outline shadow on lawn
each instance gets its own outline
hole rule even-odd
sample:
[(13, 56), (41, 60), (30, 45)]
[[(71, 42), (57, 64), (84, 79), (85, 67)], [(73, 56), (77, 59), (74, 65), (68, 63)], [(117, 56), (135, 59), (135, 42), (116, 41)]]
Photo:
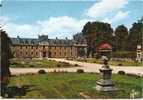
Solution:
[(7, 96), (8, 94), (7, 98), (13, 98), (17, 96), (19, 97), (24, 96), (25, 96), (27, 92), (34, 90), (35, 89), (31, 87), (35, 87), (35, 85), (24, 85), (20, 87), (15, 86), (11, 86), (7, 88)]

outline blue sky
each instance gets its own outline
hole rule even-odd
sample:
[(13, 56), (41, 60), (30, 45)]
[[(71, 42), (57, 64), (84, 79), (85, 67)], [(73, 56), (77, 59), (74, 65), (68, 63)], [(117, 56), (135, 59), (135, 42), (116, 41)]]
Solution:
[(63, 38), (67, 37), (72, 39), (72, 35), (77, 33), (81, 31), (86, 22), (91, 21), (100, 21), (107, 22), (111, 24), (113, 28), (117, 27), (117, 25), (123, 24), (129, 28), (130, 28), (133, 22), (135, 22), (143, 16), (143, 0), (91, 0), (93, 1), (86, 0), (78, 0), (80, 1), (74, 0), (62, 0), (58, 1), (54, 0), (14, 0), (0, 0), (2, 4), (2, 6), (0, 9), (1, 13), (0, 17), (0, 21), (2, 26), (8, 33), (10, 37), (16, 37), (18, 34), (20, 37), (24, 37), (35, 38), (39, 36), (37, 35), (45, 34), (49, 36), (49, 38), (56, 38), (54, 37)]

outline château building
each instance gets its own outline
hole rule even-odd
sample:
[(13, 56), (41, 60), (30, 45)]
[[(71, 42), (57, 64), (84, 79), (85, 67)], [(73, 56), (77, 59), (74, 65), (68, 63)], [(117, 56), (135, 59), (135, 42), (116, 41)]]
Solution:
[(87, 48), (86, 42), (78, 42), (73, 39), (67, 39), (69, 38), (61, 39), (57, 39), (59, 38), (53, 39), (49, 39), (47, 35), (40, 35), (42, 36), (38, 36), (38, 38), (20, 38), (18, 35), (17, 38), (11, 38), (13, 46), (12, 45), (12, 50), (14, 57), (19, 58), (44, 58), (42, 57), (51, 58), (74, 58), (80, 56), (81, 56), (80, 53), (81, 50), (86, 52), (86, 46)]

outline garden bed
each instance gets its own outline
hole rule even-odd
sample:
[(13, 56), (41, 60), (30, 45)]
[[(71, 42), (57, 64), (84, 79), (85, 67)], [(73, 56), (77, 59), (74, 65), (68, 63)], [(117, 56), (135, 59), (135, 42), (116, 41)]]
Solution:
[(41, 59), (42, 60), (38, 59), (21, 59), (23, 58), (19, 59), (15, 58), (11, 60), (11, 63), (10, 67), (15, 68), (21, 67), (24, 68), (63, 68), (74, 67), (78, 67), (80, 66), (76, 64), (72, 64), (65, 62), (58, 62), (53, 60)]

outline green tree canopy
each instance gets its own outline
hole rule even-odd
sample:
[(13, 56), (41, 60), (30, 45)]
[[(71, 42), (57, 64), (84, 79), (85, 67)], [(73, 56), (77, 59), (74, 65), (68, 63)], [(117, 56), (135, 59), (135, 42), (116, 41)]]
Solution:
[(129, 50), (131, 50), (135, 51), (137, 46), (138, 45), (142, 45), (143, 37), (143, 18), (137, 22), (133, 23), (133, 24), (129, 31), (129, 35), (128, 39), (129, 43), (129, 48), (128, 46)]
[(91, 51), (92, 55), (94, 55), (92, 54), (96, 51), (96, 47), (103, 42), (108, 42), (112, 44), (113, 38), (113, 29), (112, 29), (110, 24), (102, 22), (87, 22), (84, 27), (82, 31), (83, 35), (86, 39), (88, 46), (88, 55)]
[(127, 40), (128, 34), (128, 30), (124, 25), (119, 25), (115, 30), (114, 34), (115, 32), (115, 38), (116, 42), (115, 46), (116, 44), (116, 49), (119, 50), (125, 51), (127, 48)]

